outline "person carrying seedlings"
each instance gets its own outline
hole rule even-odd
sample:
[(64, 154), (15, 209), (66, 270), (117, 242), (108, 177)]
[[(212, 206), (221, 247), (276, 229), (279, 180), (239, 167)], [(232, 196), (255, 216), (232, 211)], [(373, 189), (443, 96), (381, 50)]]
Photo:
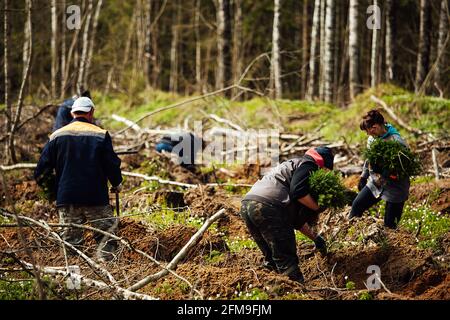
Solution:
[[(71, 114), (71, 110), (74, 103), (74, 101), (79, 97), (76, 95), (72, 96), (74, 97), (64, 100), (63, 102), (59, 107), (57, 113), (55, 120), (55, 121), (52, 132), (54, 132), (70, 123), (73, 119), (72, 115)], [(87, 97), (91, 99), (91, 96), (89, 90), (86, 90), (79, 96), (83, 97)]]
[(299, 230), (314, 242), (316, 247), (322, 254), (326, 255), (326, 241), (319, 235), (315, 234), (309, 225), (317, 223), (318, 215), (325, 209), (320, 207), (310, 194), (308, 179), (311, 173), (321, 168), (333, 169), (333, 155), (331, 149), (324, 147), (310, 148), (304, 156), (286, 161), (280, 164), (255, 183), (243, 199), (240, 214), (253, 238), (264, 256), (263, 266), (269, 269), (288, 276), (291, 280), (303, 283), (304, 277), (298, 265), (299, 261), (296, 248), (295, 229)]
[[(92, 124), (94, 111), (94, 105), (91, 99), (87, 97), (81, 97), (75, 100), (71, 112), (74, 119), (67, 125), (54, 132), (45, 146), (43, 150), (34, 175), (37, 182), (40, 186), (48, 175), (55, 173), (56, 203), (59, 213), (61, 223), (69, 223), (82, 224), (88, 221), (95, 228), (112, 233), (116, 231), (119, 220), (113, 216), (112, 208), (109, 204), (108, 185), (108, 179), (112, 186), (112, 191), (119, 191), (122, 180), (120, 167), (121, 161), (113, 150), (111, 138), (108, 132)], [(98, 245), (97, 258), (101, 261), (108, 261), (112, 259), (117, 248), (117, 242), (99, 233), (95, 233), (94, 237)], [(62, 236), (64, 240), (77, 247), (83, 245), (83, 229), (68, 227), (63, 230)]]
[(183, 131), (165, 135), (158, 141), (155, 147), (157, 152), (166, 152), (171, 153), (175, 156), (174, 161), (178, 164), (187, 169), (195, 172), (195, 163), (196, 157), (198, 152), (202, 150), (202, 140), (191, 132)]
[[(395, 174), (391, 174), (387, 168), (383, 168), (371, 163), (367, 159), (363, 166), (363, 171), (358, 184), (359, 193), (353, 202), (349, 217), (350, 220), (354, 217), (361, 217), (364, 212), (383, 199), (386, 203), (384, 221), (384, 225), (389, 228), (395, 229), (400, 220), (405, 202), (409, 195), (410, 182), (408, 176), (402, 176)], [(395, 141), (408, 148), (407, 144), (402, 138), (397, 130), (390, 124), (386, 123), (382, 114), (377, 110), (370, 110), (363, 118), (360, 124), (360, 129), (364, 131), (369, 135), (366, 148), (370, 148), (374, 142), (380, 139), (386, 141)]]

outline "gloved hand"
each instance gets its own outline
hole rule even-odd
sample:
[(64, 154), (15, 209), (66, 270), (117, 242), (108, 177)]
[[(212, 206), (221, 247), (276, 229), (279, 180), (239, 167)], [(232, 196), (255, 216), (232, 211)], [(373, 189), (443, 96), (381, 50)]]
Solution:
[(110, 192), (113, 193), (120, 192), (122, 189), (122, 184), (118, 184), (120, 185), (114, 187), (114, 186), (110, 188)]
[(327, 245), (325, 240), (319, 235), (318, 235), (314, 241), (316, 250), (318, 250), (321, 254), (321, 255), (325, 256), (327, 253)]
[(368, 179), (364, 177), (361, 177), (358, 184), (358, 190), (360, 191), (366, 186)]

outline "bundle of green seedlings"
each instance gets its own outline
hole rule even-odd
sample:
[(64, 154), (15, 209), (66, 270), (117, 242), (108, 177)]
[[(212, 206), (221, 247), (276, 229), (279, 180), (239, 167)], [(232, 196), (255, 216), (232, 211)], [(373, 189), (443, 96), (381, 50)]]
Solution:
[(368, 160), (373, 171), (386, 177), (395, 176), (402, 178), (419, 175), (421, 171), (421, 165), (417, 156), (407, 147), (395, 140), (389, 140), (375, 139), (368, 148), (363, 151), (363, 155), (364, 159)]
[(335, 171), (331, 171), (320, 169), (313, 172), (309, 177), (309, 181), (311, 196), (315, 199), (320, 207), (327, 208), (341, 208), (350, 203), (354, 199), (351, 199), (353, 194), (351, 191), (346, 189), (342, 182), (342, 177), (340, 173)]

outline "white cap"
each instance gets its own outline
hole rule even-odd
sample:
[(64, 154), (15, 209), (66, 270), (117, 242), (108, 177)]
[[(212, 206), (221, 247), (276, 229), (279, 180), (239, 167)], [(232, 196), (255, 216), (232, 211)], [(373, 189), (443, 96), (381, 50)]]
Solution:
[(84, 112), (88, 112), (92, 110), (91, 109), (95, 107), (91, 99), (87, 97), (81, 97), (77, 99), (76, 99), (72, 107), (72, 112), (80, 111)]

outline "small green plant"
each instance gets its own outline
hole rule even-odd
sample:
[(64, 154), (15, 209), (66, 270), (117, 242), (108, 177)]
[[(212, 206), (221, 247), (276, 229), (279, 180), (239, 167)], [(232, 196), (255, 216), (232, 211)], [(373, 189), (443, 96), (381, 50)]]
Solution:
[(370, 147), (365, 149), (363, 152), (364, 159), (368, 160), (374, 172), (382, 174), (386, 177), (394, 175), (401, 178), (418, 175), (421, 171), (421, 165), (418, 157), (414, 154), (406, 147), (397, 141), (389, 140), (375, 139), (370, 145)]
[(223, 253), (217, 250), (211, 250), (209, 254), (209, 255), (206, 256), (205, 259), (207, 262), (213, 264), (221, 261), (225, 258), (224, 257)]
[(342, 177), (340, 173), (334, 171), (330, 171), (322, 169), (319, 169), (311, 174), (309, 178), (309, 182), (311, 193), (314, 199), (318, 202), (319, 206), (327, 208), (342, 208), (349, 202), (346, 195), (346, 189), (342, 182)]
[(373, 297), (370, 292), (366, 291), (363, 291), (359, 293), (358, 298), (360, 300), (373, 300)]
[(355, 283), (352, 281), (347, 281), (346, 284), (346, 288), (349, 290), (354, 290), (356, 287)]

